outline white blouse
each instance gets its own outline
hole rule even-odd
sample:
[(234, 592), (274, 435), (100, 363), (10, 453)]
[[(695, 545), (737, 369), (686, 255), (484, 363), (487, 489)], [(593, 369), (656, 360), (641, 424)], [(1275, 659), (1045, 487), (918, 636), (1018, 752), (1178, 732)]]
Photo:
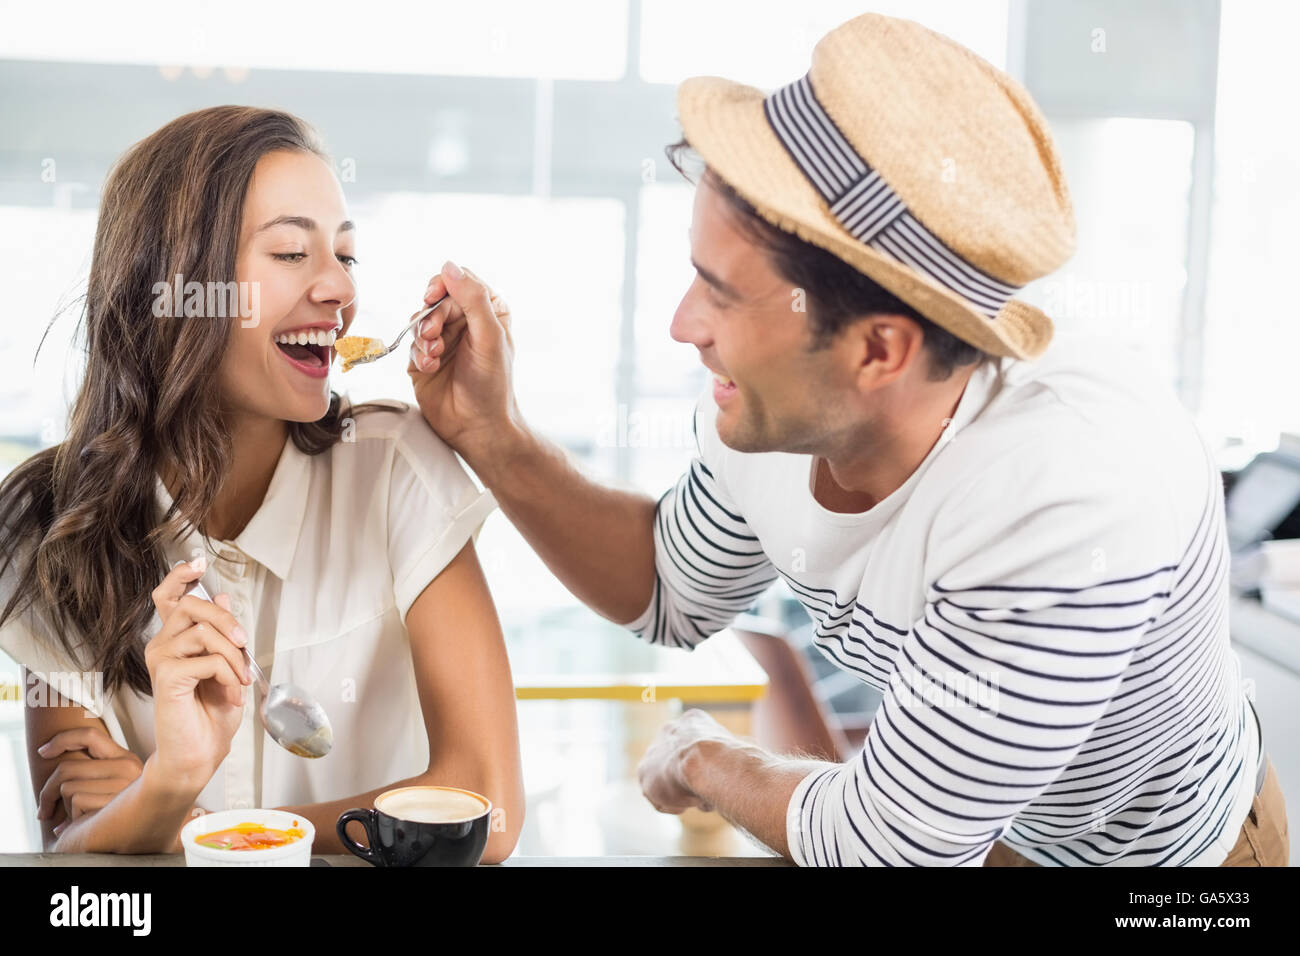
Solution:
[[(168, 566), (206, 553), (208, 566), (202, 580), (209, 593), (229, 593), (234, 614), (249, 635), (248, 646), (271, 683), (292, 682), (315, 696), (328, 714), (335, 735), (331, 752), (319, 760), (295, 757), (268, 738), (256, 713), (257, 694), (247, 692), (244, 715), (227, 756), (196, 801), (205, 810), (302, 805), (337, 799), (419, 774), (428, 768), (429, 752), (404, 618), (416, 598), (478, 531), (497, 502), (473, 482), (451, 449), (432, 432), (416, 408), (388, 400), (384, 409), (359, 414), (341, 442), (317, 456), (305, 455), (287, 440), (261, 507), (237, 537), (206, 550), (196, 531), (165, 547)], [(38, 639), (30, 614), (0, 628), (0, 647), (24, 668), (49, 676), (47, 683), (101, 718), (115, 741), (144, 759), (155, 750), (153, 699), (127, 688), (106, 696), (91, 675), (82, 675), (51, 642)], [(160, 478), (156, 485), (160, 521), (172, 501)], [(161, 629), (157, 614), (142, 642)]]

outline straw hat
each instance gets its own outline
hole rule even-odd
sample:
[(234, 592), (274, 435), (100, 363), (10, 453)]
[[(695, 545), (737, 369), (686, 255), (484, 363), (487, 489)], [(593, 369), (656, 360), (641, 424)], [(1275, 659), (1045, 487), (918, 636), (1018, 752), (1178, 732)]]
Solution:
[(1074, 251), (1075, 220), (1060, 160), (1040, 111), (1020, 84), (957, 43), (910, 21), (866, 13), (838, 27), (817, 43), (808, 75), (770, 94), (714, 76), (688, 79), (678, 89), (677, 106), (685, 137), (710, 168), (773, 224), (835, 254), (953, 334), (991, 354), (1034, 359), (1048, 347), (1053, 325), (1043, 312), (1012, 297), (1023, 285), (1058, 268)]

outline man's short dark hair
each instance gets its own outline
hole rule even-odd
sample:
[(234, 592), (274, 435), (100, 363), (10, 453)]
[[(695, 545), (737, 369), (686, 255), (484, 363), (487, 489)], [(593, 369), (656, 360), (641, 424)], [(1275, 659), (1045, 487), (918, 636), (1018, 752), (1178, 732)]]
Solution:
[[(928, 319), (879, 284), (833, 254), (768, 222), (753, 206), (711, 170), (705, 169), (702, 176), (724, 197), (742, 231), (767, 252), (777, 272), (795, 287), (804, 290), (814, 338), (814, 349), (824, 348), (855, 319), (872, 314), (906, 315), (922, 328), (924, 345), (929, 357), (928, 381), (946, 381), (958, 367), (979, 363), (991, 357)], [(693, 180), (685, 165), (690, 144), (684, 138), (664, 149), (671, 164), (688, 180)]]

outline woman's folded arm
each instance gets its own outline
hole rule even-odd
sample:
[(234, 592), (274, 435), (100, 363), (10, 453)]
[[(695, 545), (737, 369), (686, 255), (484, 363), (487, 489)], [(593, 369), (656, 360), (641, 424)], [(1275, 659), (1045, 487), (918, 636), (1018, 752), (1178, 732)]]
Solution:
[[(74, 775), (57, 769), (65, 763), (96, 760), (93, 750), (69, 750), (46, 757), (40, 749), (59, 733), (90, 727), (109, 737), (102, 719), (89, 715), (81, 705), (62, 698), (53, 689), (42, 688), (43, 693), (30, 696), (45, 703), (26, 705), (25, 724), (32, 784), (38, 804), (44, 802), (51, 810), (40, 819), (44, 850), (54, 852), (166, 853), (179, 851), (179, 830), (191, 816), (196, 796), (161, 775), (152, 756), (144, 762), (140, 773), (101, 808), (72, 820), (66, 816), (65, 800), (47, 788), (52, 778)], [(56, 837), (53, 829), (62, 821), (68, 821)], [(25, 674), (25, 680), (40, 680)]]

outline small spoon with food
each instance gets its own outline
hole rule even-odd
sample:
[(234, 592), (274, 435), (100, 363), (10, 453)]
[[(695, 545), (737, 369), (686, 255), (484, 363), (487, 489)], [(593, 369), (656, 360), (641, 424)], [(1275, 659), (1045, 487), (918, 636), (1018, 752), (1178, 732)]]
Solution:
[(446, 299), (445, 295), (436, 302), (418, 313), (402, 331), (391, 345), (385, 346), (381, 339), (358, 336), (347, 336), (337, 339), (334, 344), (334, 351), (343, 360), (342, 371), (346, 372), (359, 365), (376, 361), (395, 350), (407, 333), (413, 329), (419, 322), (430, 314)]
[[(310, 758), (322, 757), (330, 751), (333, 741), (331, 724), (323, 708), (307, 693), (292, 683), (270, 684), (247, 648), (243, 648), (244, 656), (262, 694), (260, 713), (263, 725), (272, 739), (295, 755)], [(201, 583), (196, 580), (187, 588), (187, 592), (208, 601), (213, 600)]]

